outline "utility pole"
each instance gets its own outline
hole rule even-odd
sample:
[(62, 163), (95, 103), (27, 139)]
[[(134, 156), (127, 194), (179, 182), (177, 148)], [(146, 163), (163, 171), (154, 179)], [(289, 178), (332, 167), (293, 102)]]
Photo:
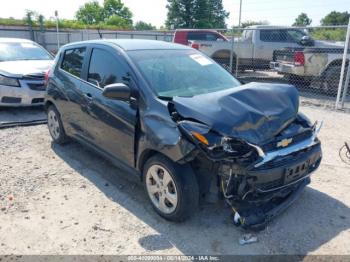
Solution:
[(55, 10), (56, 23), (56, 27), (57, 41), (57, 51), (58, 51), (60, 47), (59, 34), (59, 23), (58, 16), (58, 12), (59, 11)]
[(240, 0), (239, 16), (239, 28), (241, 25), (241, 20), (242, 6), (242, 0)]

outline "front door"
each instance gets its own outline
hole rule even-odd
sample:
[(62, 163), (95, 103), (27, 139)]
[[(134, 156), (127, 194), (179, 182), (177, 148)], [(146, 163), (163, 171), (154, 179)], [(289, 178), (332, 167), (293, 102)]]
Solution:
[(128, 102), (105, 98), (102, 94), (103, 88), (107, 85), (115, 83), (123, 83), (131, 87), (136, 88), (132, 79), (129, 66), (121, 55), (117, 54), (116, 49), (101, 46), (90, 49), (91, 55), (90, 60), (85, 77), (85, 80), (81, 86), (82, 91), (85, 95), (85, 102), (88, 109), (89, 120), (86, 124), (86, 127), (93, 136), (93, 143), (101, 149), (132, 167), (134, 166), (134, 142), (136, 119), (136, 109)]

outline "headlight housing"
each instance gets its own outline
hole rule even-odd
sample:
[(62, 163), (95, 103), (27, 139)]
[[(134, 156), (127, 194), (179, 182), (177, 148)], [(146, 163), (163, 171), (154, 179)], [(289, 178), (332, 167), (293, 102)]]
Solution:
[(256, 149), (244, 141), (237, 139), (223, 136), (212, 130), (207, 126), (203, 124), (191, 121), (186, 120), (179, 122), (179, 128), (183, 134), (205, 151), (209, 157), (216, 160), (220, 158), (234, 158), (239, 157), (244, 158), (256, 153)]
[(19, 87), (20, 87), (20, 84), (17, 78), (5, 77), (7, 76), (0, 75), (0, 85), (8, 86)]

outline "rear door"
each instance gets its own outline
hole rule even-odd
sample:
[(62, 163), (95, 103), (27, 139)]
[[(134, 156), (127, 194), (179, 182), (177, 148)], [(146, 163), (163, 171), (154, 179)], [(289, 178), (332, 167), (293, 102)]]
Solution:
[(81, 90), (85, 95), (85, 103), (87, 108), (88, 120), (86, 124), (90, 134), (92, 135), (93, 143), (105, 152), (121, 160), (128, 165), (134, 167), (134, 142), (136, 119), (136, 108), (128, 102), (108, 99), (102, 95), (103, 88), (107, 85), (115, 83), (124, 83), (135, 90), (136, 85), (133, 79), (131, 69), (122, 56), (113, 48), (107, 46), (99, 45), (93, 47), (89, 50), (90, 58), (84, 77), (84, 81), (81, 86)]
[(56, 85), (66, 97), (57, 97), (56, 105), (60, 113), (65, 126), (66, 131), (70, 134), (85, 138), (88, 134), (84, 123), (87, 121), (85, 112), (86, 108), (82, 107), (84, 100), (84, 94), (81, 92), (82, 74), (84, 62), (87, 58), (87, 46), (77, 46), (75, 47), (69, 48), (63, 51), (62, 56), (59, 62), (59, 66), (55, 73), (56, 78), (55, 79)]

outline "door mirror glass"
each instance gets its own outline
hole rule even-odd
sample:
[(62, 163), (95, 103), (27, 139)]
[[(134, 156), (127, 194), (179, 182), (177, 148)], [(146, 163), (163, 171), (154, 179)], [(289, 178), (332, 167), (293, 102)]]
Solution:
[(311, 37), (307, 36), (303, 36), (300, 41), (300, 44), (304, 46), (312, 46), (314, 45), (314, 41)]
[(111, 99), (125, 101), (129, 101), (130, 99), (131, 92), (130, 87), (122, 83), (116, 83), (112, 84), (105, 86), (102, 93), (104, 97)]

